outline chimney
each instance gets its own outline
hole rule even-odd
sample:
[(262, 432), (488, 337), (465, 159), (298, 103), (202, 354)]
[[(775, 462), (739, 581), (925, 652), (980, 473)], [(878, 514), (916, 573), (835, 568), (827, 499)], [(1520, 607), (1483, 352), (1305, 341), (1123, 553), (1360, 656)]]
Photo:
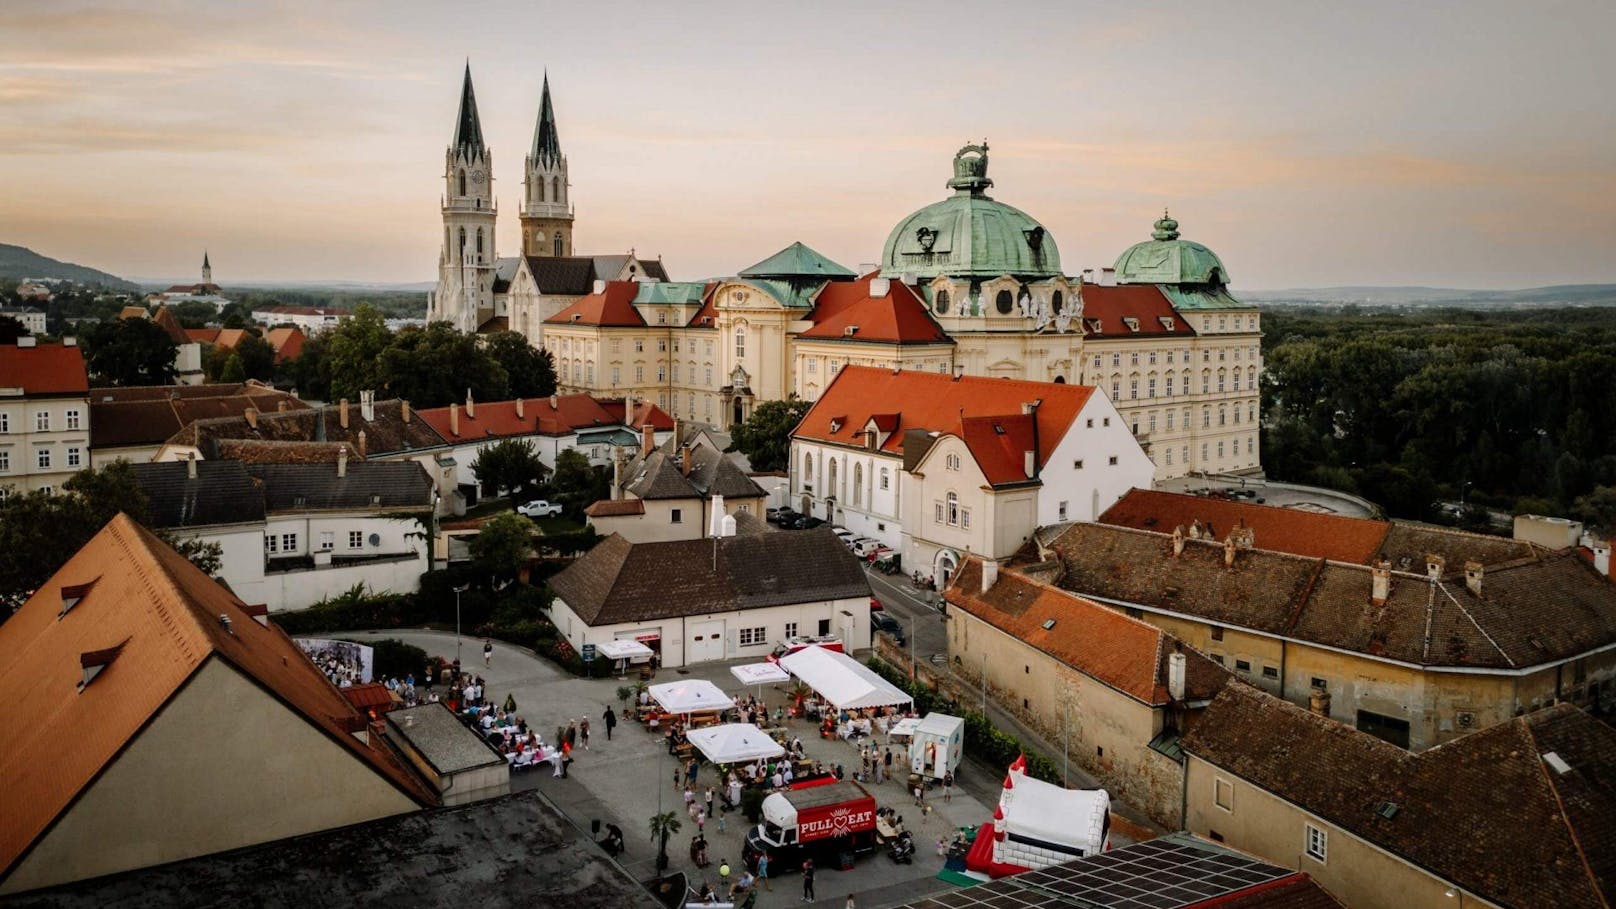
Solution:
[(1372, 586), (1371, 601), (1374, 606), (1379, 607), (1384, 606), (1388, 600), (1391, 582), (1390, 562), (1386, 560), (1381, 560), (1371, 567)]
[(37, 347), (38, 339), (31, 335), (19, 337), (16, 341), (17, 348), (32, 348)]
[(358, 434), (357, 439), (357, 451), (358, 457), (362, 460), (368, 457), (367, 433), (362, 429)]
[(1030, 450), (1024, 451), (1024, 473), (1026, 477), (1031, 478), (1035, 476), (1036, 472), (1036, 452)]
[(406, 400), (401, 400), (401, 418), (403, 423), (408, 424), (410, 421), (410, 403)]
[(1484, 565), (1477, 561), (1472, 560), (1465, 563), (1465, 583), (1471, 594), (1479, 598), (1482, 592), (1482, 584), (1484, 572)]
[(1595, 541), (1592, 546), (1593, 564), (1596, 570), (1602, 575), (1610, 577), (1610, 569), (1611, 541)]
[(1326, 688), (1315, 687), (1310, 690), (1309, 708), (1312, 713), (1326, 718), (1330, 717), (1331, 696)]
[(449, 406), (450, 423), (451, 435), (457, 437), (460, 435), (459, 424), (459, 405), (451, 403)]
[(715, 493), (711, 497), (711, 509), (710, 536), (716, 538), (724, 536), (724, 518), (728, 516), (725, 511), (725, 506), (723, 496)]
[(1115, 277), (1115, 269), (1111, 267), (1105, 267), (1100, 270), (1100, 286), (1114, 286), (1116, 282)]
[(592, 293), (596, 295), (605, 293), (607, 281), (601, 279), (597, 279), (593, 282), (592, 289)]
[(1185, 699), (1187, 659), (1181, 648), (1181, 644), (1178, 649), (1169, 656), (1168, 675), (1168, 686), (1170, 698), (1176, 702), (1181, 702)]
[(553, 393), (550, 397), (550, 407), (554, 410), (559, 411), (559, 396)]
[(1082, 270), (1081, 279), (1081, 283), (1088, 284), (1094, 283), (1094, 268), (1086, 268)]
[(361, 392), (361, 415), (363, 420), (367, 422), (374, 421), (374, 390), (365, 390)]
[(516, 415), (519, 420), (525, 419), (525, 410), (524, 401), (521, 397), (515, 398), (515, 411)]
[(288, 408), (288, 402), (283, 398), (277, 401), (277, 412), (285, 412)]
[(1231, 533), (1225, 540), (1223, 545), (1224, 557), (1224, 563), (1226, 568), (1232, 568), (1235, 561), (1235, 556), (1237, 550), (1234, 535)]
[(338, 449), (337, 472), (338, 478), (345, 478), (346, 474), (348, 455), (347, 456), (348, 448), (344, 443)]
[(870, 280), (869, 291), (870, 298), (885, 298), (890, 292), (891, 281), (887, 278), (874, 278)]
[(1426, 558), (1426, 565), (1428, 578), (1434, 581), (1439, 580), (1445, 572), (1445, 560), (1441, 555), (1433, 554), (1428, 554)]
[(339, 424), (341, 428), (346, 429), (349, 427), (349, 402), (347, 398), (342, 398), (339, 402)]
[(681, 451), (680, 457), (682, 473), (686, 477), (690, 476), (693, 459), (693, 446), (685, 446)]
[(642, 427), (641, 457), (646, 457), (655, 449), (655, 431), (653, 426), (648, 423)]
[(258, 429), (258, 412), (256, 407), (249, 406), (244, 412), (244, 416), (250, 428), (254, 430)]
[(466, 415), (468, 419), (475, 419), (474, 401), (471, 389), (467, 389), (465, 409), (466, 409)]
[(187, 452), (187, 475), (188, 479), (193, 480), (197, 479), (198, 473), (196, 452)]
[(70, 348), (79, 346), (76, 337), (70, 336), (62, 337), (62, 346)]
[(982, 563), (981, 586), (981, 590), (984, 594), (990, 591), (997, 581), (999, 570), (999, 566), (996, 560), (984, 559)]
[(613, 471), (612, 476), (611, 494), (610, 498), (615, 501), (622, 498), (623, 470), (627, 460), (627, 452), (622, 446), (614, 446), (611, 450)]
[(1175, 558), (1180, 557), (1184, 550), (1186, 538), (1183, 525), (1176, 525), (1173, 531), (1172, 542), (1173, 554)]
[(1201, 539), (1201, 525), (1199, 519), (1193, 519), (1188, 531), (1188, 537), (1191, 539)]

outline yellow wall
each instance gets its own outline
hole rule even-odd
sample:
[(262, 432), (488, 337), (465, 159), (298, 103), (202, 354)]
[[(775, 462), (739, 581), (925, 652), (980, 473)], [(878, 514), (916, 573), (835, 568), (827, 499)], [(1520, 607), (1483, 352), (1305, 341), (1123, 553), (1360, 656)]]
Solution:
[(412, 811), (419, 806), (378, 773), (216, 656), (207, 664), (118, 757), (44, 837), (0, 887), (0, 892), (15, 892), (188, 858)]

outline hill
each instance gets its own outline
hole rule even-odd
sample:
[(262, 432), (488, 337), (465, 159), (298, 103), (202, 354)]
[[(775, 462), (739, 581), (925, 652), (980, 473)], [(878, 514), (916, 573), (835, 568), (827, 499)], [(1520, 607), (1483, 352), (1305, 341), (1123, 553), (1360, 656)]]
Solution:
[(1515, 290), (1484, 290), (1407, 286), (1353, 286), (1254, 291), (1240, 291), (1239, 295), (1254, 302), (1303, 304), (1355, 304), (1363, 306), (1415, 306), (1482, 307), (1557, 306), (1616, 306), (1616, 284), (1587, 284), (1550, 286)]
[(10, 244), (0, 244), (0, 278), (19, 280), (27, 278), (44, 278), (69, 280), (88, 285), (100, 285), (111, 289), (131, 291), (141, 290), (136, 284), (111, 274), (95, 269), (46, 257), (24, 247)]

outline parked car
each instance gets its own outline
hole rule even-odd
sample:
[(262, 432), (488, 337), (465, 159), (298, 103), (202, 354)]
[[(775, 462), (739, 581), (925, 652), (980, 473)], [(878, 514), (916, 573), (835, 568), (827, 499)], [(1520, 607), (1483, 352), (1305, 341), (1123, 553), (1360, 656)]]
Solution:
[(825, 524), (824, 520), (808, 515), (794, 514), (789, 518), (782, 517), (780, 525), (783, 529), (800, 530), (816, 528)]
[(516, 508), (518, 513), (531, 518), (535, 518), (559, 515), (563, 513), (563, 506), (558, 503), (553, 503), (542, 499), (528, 502)]
[(833, 525), (832, 530), (835, 535), (845, 543), (849, 540), (857, 537), (857, 534), (843, 527)]
[(780, 509), (775, 507), (767, 507), (765, 513), (765, 519), (767, 523), (778, 523), (779, 519), (779, 513)]
[(884, 605), (881, 600), (872, 596), (870, 599), (870, 608), (872, 612), (879, 612), (884, 611)]
[(892, 636), (899, 645), (905, 645), (907, 641), (901, 625), (897, 620), (884, 612), (872, 612), (871, 617), (872, 626), (877, 630)]
[(853, 546), (853, 553), (861, 558), (867, 558), (873, 553), (879, 550), (888, 548), (884, 544), (877, 540), (867, 538)]
[(785, 527), (794, 519), (798, 516), (798, 512), (788, 506), (775, 509), (768, 509), (766, 513), (766, 520), (779, 525)]
[(872, 543), (877, 542), (872, 538), (861, 536), (852, 536), (854, 537), (843, 538), (843, 543), (851, 550), (856, 552), (858, 545), (868, 542)]

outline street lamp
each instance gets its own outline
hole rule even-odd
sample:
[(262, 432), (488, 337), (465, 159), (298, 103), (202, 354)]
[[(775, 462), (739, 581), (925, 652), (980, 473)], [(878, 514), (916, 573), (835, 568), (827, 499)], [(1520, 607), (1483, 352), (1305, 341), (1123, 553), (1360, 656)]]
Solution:
[(455, 594), (456, 610), (456, 665), (460, 666), (461, 652), (461, 610), (460, 595), (464, 592), (469, 589), (469, 583), (452, 589)]

